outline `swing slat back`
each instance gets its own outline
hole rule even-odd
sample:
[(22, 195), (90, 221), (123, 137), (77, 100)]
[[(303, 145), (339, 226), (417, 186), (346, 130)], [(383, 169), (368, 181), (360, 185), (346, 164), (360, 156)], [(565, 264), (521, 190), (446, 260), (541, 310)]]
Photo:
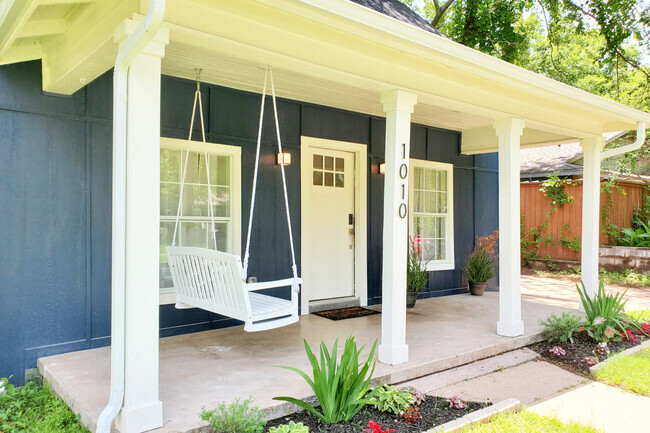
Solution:
[(250, 304), (244, 295), (243, 285), (239, 271), (241, 266), (235, 255), (203, 248), (185, 247), (168, 247), (167, 252), (170, 269), (176, 291), (176, 299), (178, 303), (204, 308), (213, 312), (245, 321), (251, 314)]
[(298, 321), (298, 306), (297, 287), (292, 286), (300, 282), (299, 280), (282, 280), (258, 285), (267, 288), (291, 286), (291, 299), (289, 300), (252, 292), (257, 285), (246, 285), (241, 279), (241, 263), (238, 256), (208, 249), (191, 247), (167, 247), (167, 257), (176, 293), (176, 308), (197, 307), (218, 314), (245, 321), (245, 331), (261, 331), (287, 325)]

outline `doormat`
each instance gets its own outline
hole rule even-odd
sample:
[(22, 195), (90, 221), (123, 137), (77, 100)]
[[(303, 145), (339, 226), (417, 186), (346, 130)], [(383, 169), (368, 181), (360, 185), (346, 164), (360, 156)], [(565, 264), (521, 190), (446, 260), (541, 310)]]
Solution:
[(341, 320), (352, 318), (368, 316), (377, 314), (381, 313), (378, 311), (369, 309), (361, 307), (351, 307), (347, 308), (342, 308), (322, 311), (313, 313), (313, 314), (336, 321)]

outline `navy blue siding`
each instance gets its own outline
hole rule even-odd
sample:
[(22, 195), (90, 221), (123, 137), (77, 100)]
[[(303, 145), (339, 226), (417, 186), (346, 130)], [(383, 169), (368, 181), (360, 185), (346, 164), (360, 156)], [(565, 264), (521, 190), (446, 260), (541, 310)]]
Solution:
[[(37, 357), (110, 344), (111, 146), (112, 85), (110, 72), (70, 97), (45, 95), (41, 90), (40, 63), (32, 62), (0, 67), (0, 237), (3, 246), (0, 255), (0, 377), (14, 375), (14, 383), (22, 383), (24, 369), (34, 367)], [(293, 227), (300, 228), (300, 136), (308, 136), (368, 144), (368, 302), (381, 303), (383, 176), (378, 174), (378, 164), (384, 160), (385, 119), (281, 99), (278, 105), (283, 144), (293, 155), (294, 163), (287, 170)], [(472, 248), (475, 236), (492, 233), (497, 224), (497, 195), (496, 156), (459, 156), (460, 134), (417, 125), (412, 126), (411, 157), (454, 163), (455, 245), (457, 268)], [(265, 119), (257, 211), (254, 223), (249, 274), (265, 280), (290, 276), (290, 260), (279, 169), (274, 163), (276, 148), (273, 120), (269, 102)], [(242, 147), (242, 239), (247, 226), (260, 96), (217, 86), (203, 85), (202, 90), (208, 141)], [(161, 135), (186, 139), (190, 121), (189, 115), (195, 83), (163, 76), (162, 86)], [(161, 337), (233, 325), (235, 321), (196, 309), (180, 311), (168, 304), (160, 309)], [(433, 272), (421, 298), (464, 292), (460, 271)], [(294, 231), (298, 262), (300, 258), (300, 232)], [(194, 139), (199, 139), (199, 126), (195, 123)], [(275, 245), (271, 253), (265, 247)]]

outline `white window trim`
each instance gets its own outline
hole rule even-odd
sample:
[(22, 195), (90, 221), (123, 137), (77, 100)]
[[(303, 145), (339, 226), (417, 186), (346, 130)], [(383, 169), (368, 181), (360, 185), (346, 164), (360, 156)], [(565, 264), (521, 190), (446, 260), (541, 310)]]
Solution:
[[(443, 260), (429, 262), (426, 268), (427, 271), (455, 270), (454, 243), (454, 208), (453, 193), (454, 189), (453, 184), (453, 164), (431, 161), (415, 159), (410, 159), (409, 193), (409, 197), (414, 197), (414, 172), (416, 167), (427, 169), (434, 169), (447, 171), (447, 187), (448, 209), (446, 221), (445, 231), (447, 235), (445, 244), (447, 248), (445, 252), (447, 259)], [(409, 210), (409, 234), (414, 232), (412, 213)], [(412, 205), (408, 207), (412, 210)]]
[[(231, 192), (232, 198), (231, 203), (232, 233), (231, 245), (233, 246), (232, 254), (241, 255), (241, 210), (242, 206), (241, 187), (241, 147), (237, 146), (212, 143), (207, 143), (205, 148), (203, 142), (192, 141), (163, 137), (160, 138), (160, 149), (173, 149), (203, 153), (206, 148), (209, 154), (217, 155), (230, 156), (231, 166)], [(159, 305), (172, 304), (176, 303), (174, 288), (169, 286), (168, 288), (159, 288), (160, 294), (159, 301)]]

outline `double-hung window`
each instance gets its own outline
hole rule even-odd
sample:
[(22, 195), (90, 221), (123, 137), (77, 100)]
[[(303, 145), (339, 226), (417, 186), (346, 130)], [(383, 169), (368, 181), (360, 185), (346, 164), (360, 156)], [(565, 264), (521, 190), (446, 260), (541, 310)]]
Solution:
[(453, 201), (453, 164), (411, 159), (410, 191), (409, 234), (421, 256), (423, 261), (429, 260), (427, 267), (429, 271), (454, 269)]
[[(215, 234), (217, 250), (240, 255), (241, 193), (240, 189), (241, 151), (239, 147), (209, 143), (204, 147), (203, 143), (161, 137), (160, 162), (160, 265), (159, 280), (161, 289), (174, 287), (167, 262), (166, 247), (171, 245), (173, 237), (184, 169), (185, 159), (189, 155), (185, 177), (179, 221), (176, 237), (176, 245), (206, 248), (213, 248), (211, 221), (209, 206), (212, 201), (215, 224)], [(207, 160), (209, 171), (211, 198), (208, 194), (208, 178), (206, 170), (205, 151), (207, 148)]]

